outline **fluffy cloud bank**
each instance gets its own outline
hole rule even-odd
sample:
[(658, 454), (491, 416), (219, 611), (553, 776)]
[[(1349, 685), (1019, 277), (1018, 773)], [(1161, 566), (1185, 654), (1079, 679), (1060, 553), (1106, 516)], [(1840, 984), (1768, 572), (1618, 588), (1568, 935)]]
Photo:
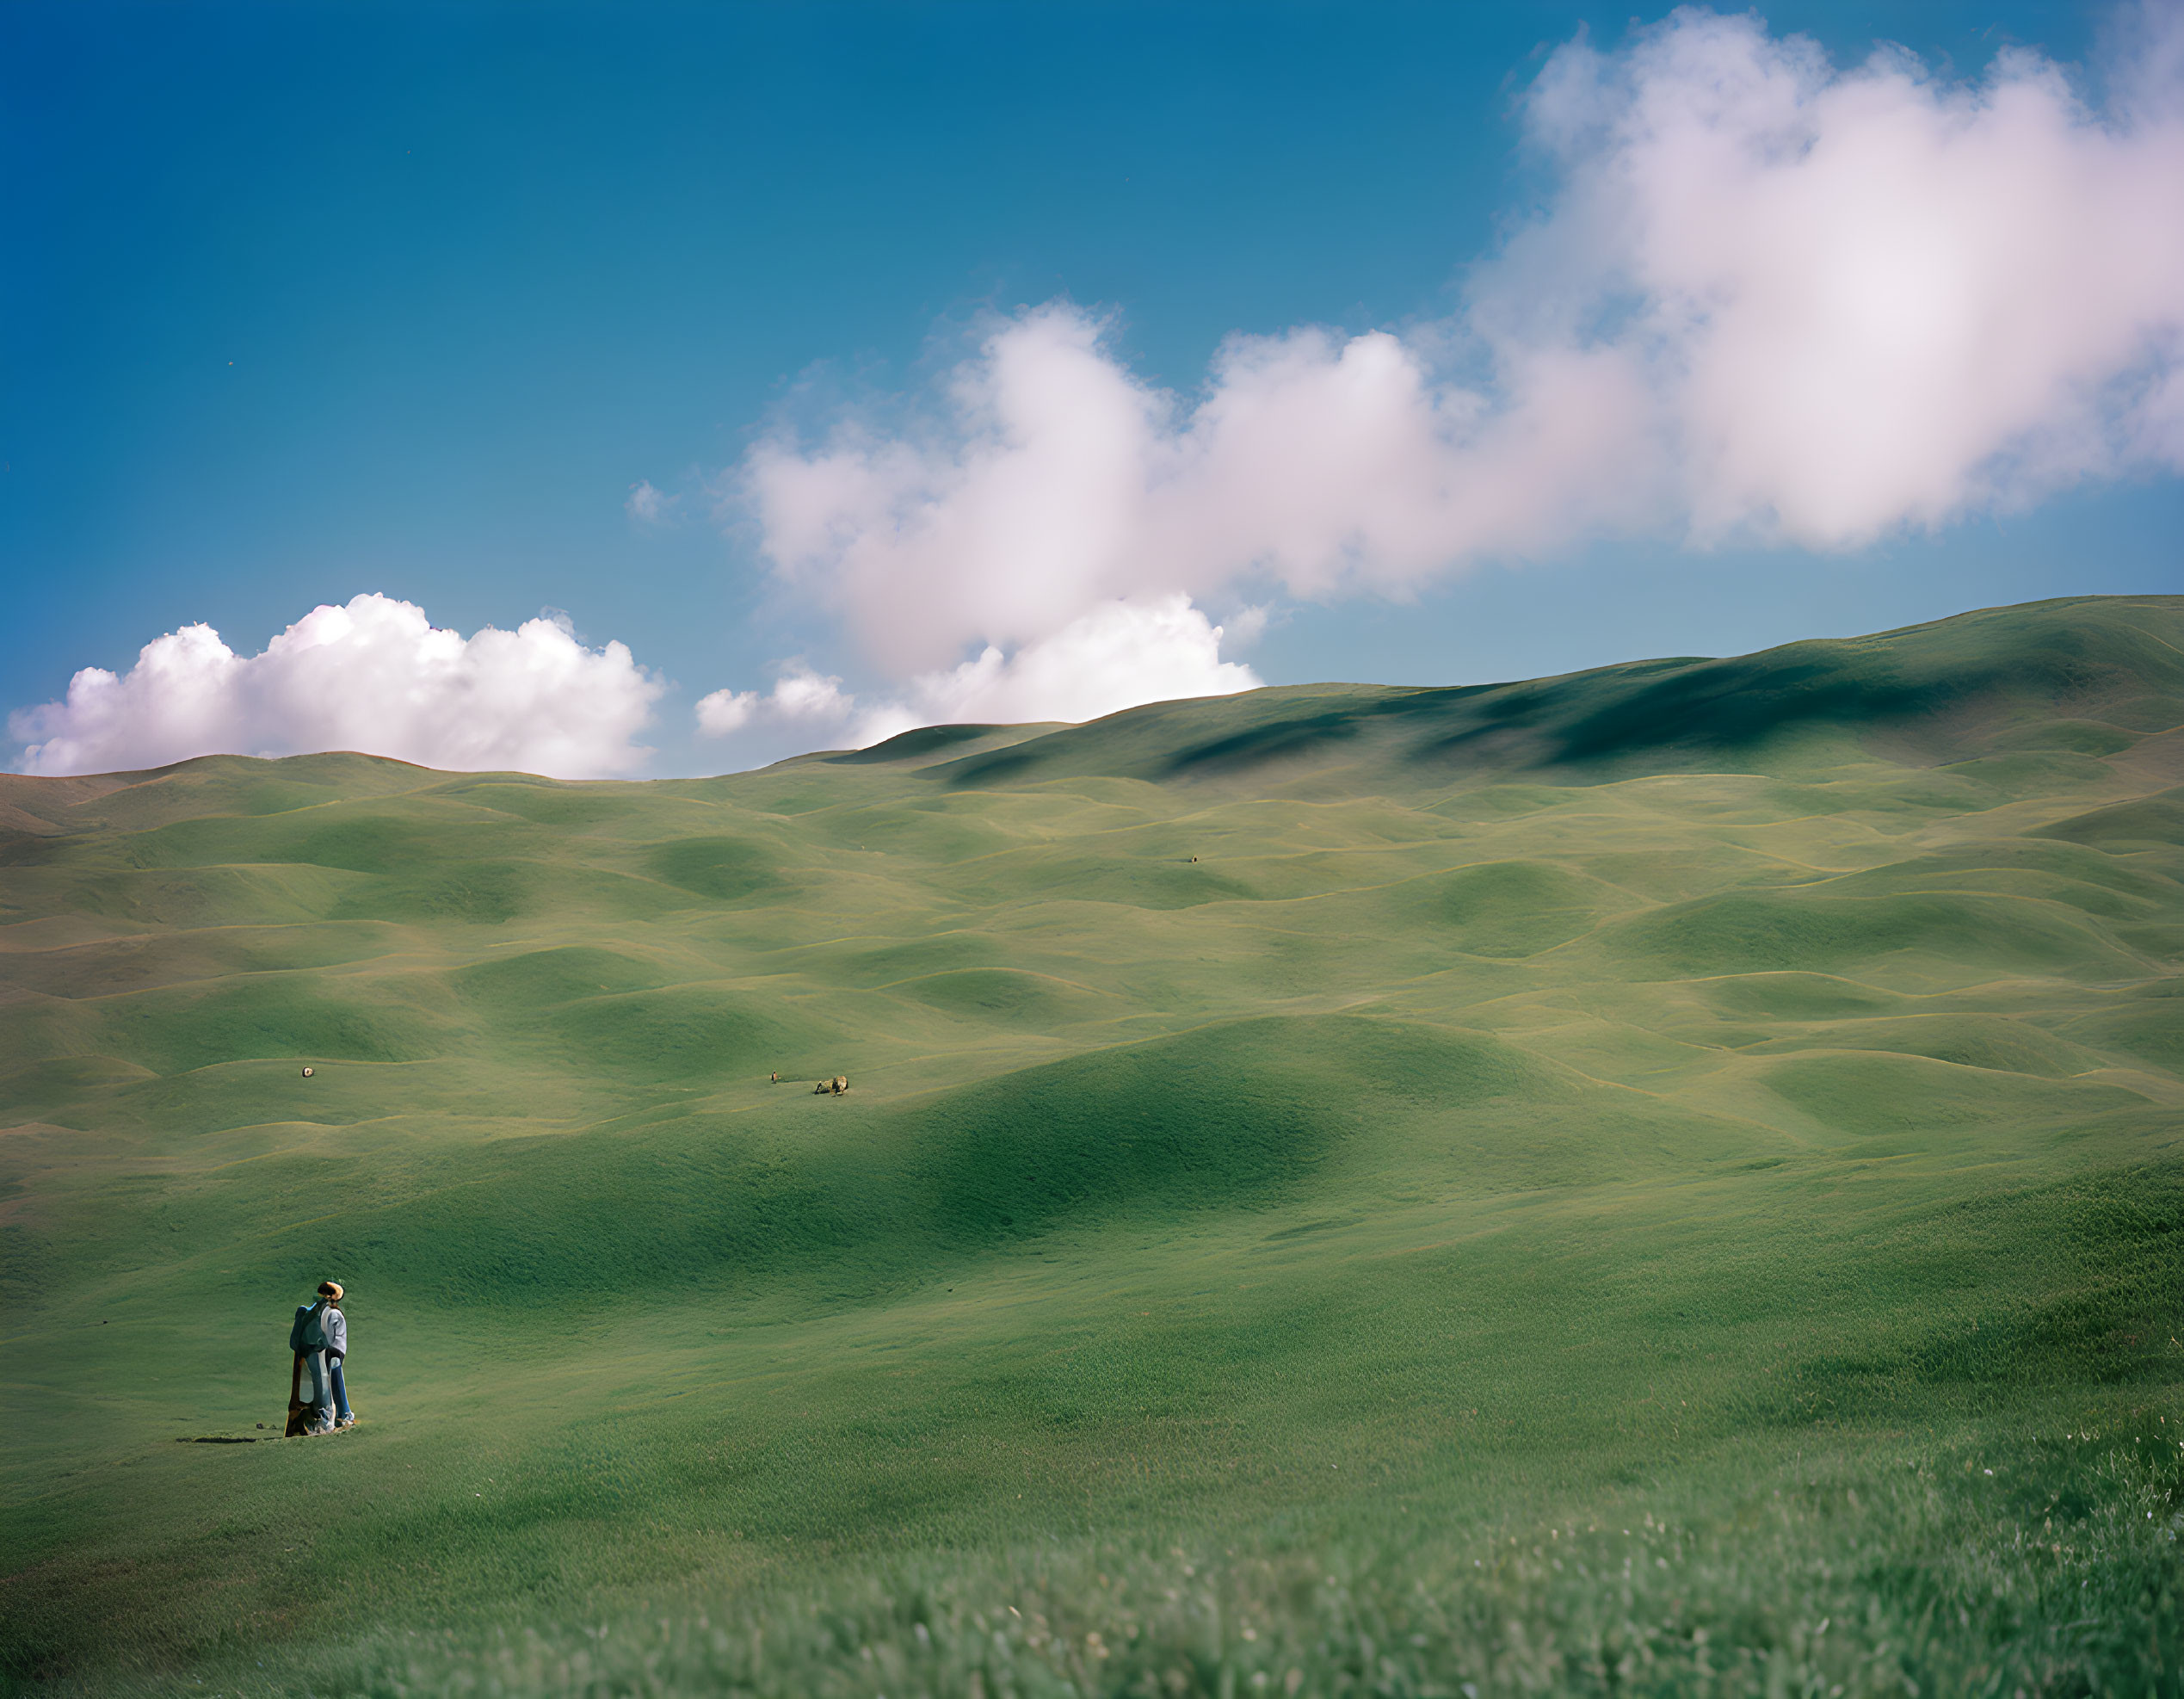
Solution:
[(1555, 216), (1514, 245), (1483, 306), (1513, 336), (1572, 345), (1583, 314), (1620, 297), (1637, 306), (1613, 343), (1644, 360), (1660, 434), (1673, 445), (1674, 497), (1702, 537), (1749, 528), (1817, 547), (1860, 544), (1898, 526), (1935, 526), (1971, 509), (2027, 503), (2067, 482), (2154, 465), (2184, 468), (2184, 445), (2163, 426), (2159, 396), (2176, 381), (2184, 345), (2184, 93), (2173, 47), (2184, 35), (2184, 12), (2144, 13), (2138, 81), (2105, 116), (2082, 108), (2061, 68), (2028, 52), (2004, 53), (1977, 90), (1938, 84), (1899, 51), (1836, 77), (1811, 43), (1768, 40), (1752, 21), (1684, 12), (1620, 60), (1566, 48), (1532, 91), (1533, 132), (1568, 166), (1570, 191)]
[(1463, 312), (1447, 323), (1345, 336), (1315, 328), (1231, 340), (1194, 397), (1157, 391), (1123, 367), (1095, 315), (1056, 302), (997, 324), (905, 429), (841, 416), (816, 445), (782, 434), (751, 450), (735, 484), (774, 574), (842, 616), (874, 662), (914, 683), (904, 706), (950, 717), (1067, 716), (1144, 698), (1146, 646), (1095, 634), (1165, 619), (1204, 679), (1224, 677), (1193, 602), (1268, 584), (1301, 598), (1405, 591), (1478, 559), (1533, 558), (1596, 534), (1667, 534), (1704, 544), (1733, 536), (1836, 549), (2144, 466), (2184, 470), (2184, 121), (2178, 17), (2150, 12), (2132, 79), (2106, 111), (2088, 110), (2059, 67), (2028, 52), (2005, 53), (1977, 86), (1943, 82), (1896, 50), (1841, 72), (1808, 40), (1772, 38), (1758, 21), (1686, 9), (1609, 56), (1577, 41), (1554, 54), (1527, 96), (1526, 128), (1558, 185), (1544, 212), (1471, 275)]
[(44, 775), (139, 769), (209, 753), (283, 754), (341, 748), (459, 770), (516, 769), (567, 778), (602, 777), (639, 769), (651, 752), (632, 743), (664, 687), (645, 673), (619, 641), (595, 651), (578, 642), (565, 621), (537, 618), (509, 633), (487, 627), (470, 638), (431, 626), (421, 607), (375, 594), (314, 609), (253, 656), (238, 656), (206, 624), (188, 627), (147, 644), (126, 675), (89, 667), (74, 675), (65, 699), (12, 714), (9, 732), (26, 747), (19, 770)]
[(1114, 602), (1093, 609), (1048, 639), (1021, 646), (1012, 656), (990, 644), (974, 660), (916, 676), (901, 692), (867, 702), (842, 690), (842, 681), (799, 666), (786, 673), (770, 693), (716, 691), (695, 706), (700, 732), (725, 737), (753, 726), (824, 730), (861, 747), (919, 726), (944, 723), (1018, 723), (1050, 720), (1083, 721), (1145, 702), (1256, 689), (1262, 681), (1247, 666), (1218, 658), (1224, 628), (1211, 624), (1183, 596), (1173, 596), (1149, 603)]

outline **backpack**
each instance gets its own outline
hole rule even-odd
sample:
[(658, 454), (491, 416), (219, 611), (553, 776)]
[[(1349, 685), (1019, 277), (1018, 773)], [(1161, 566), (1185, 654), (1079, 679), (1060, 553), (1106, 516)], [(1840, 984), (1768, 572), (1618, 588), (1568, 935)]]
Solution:
[(323, 1329), (322, 1302), (298, 1307), (291, 1331), (289, 1341), (291, 1351), (299, 1353), (324, 1350), (326, 1344)]

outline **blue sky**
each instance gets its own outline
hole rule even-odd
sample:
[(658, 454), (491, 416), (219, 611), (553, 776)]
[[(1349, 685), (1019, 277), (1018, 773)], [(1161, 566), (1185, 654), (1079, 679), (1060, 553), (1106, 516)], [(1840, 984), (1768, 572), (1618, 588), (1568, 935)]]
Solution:
[[(946, 602), (947, 549), (785, 559), (788, 527), (861, 525), (848, 510), (769, 507), (751, 478), (764, 444), (806, 466), (844, 436), (916, 449), (922, 468), (889, 498), (938, 508), (956, 498), (984, 424), (955, 417), (947, 391), (1054, 302), (1097, 344), (1081, 370), (1195, 405), (1226, 338), (1391, 331), (1406, 349), (1435, 349), (1515, 231), (1570, 213), (1570, 186), (1605, 156), (1543, 157), (1537, 78), (1580, 36), (1616, 77), (1661, 16), (1566, 5), (116, 5), (19, 2), (0, 12), (7, 265), (0, 269), (0, 547), (10, 616), (0, 625), (0, 709), (58, 701), (85, 666), (126, 675), (144, 644), (202, 621), (246, 658), (318, 607), (377, 592), (465, 635), (559, 611), (575, 701), (664, 774), (734, 767), (942, 709), (1105, 700), (931, 680), (993, 646), (997, 664), (1058, 643), (1117, 599), (1225, 623), (1221, 662), (1271, 683), (1338, 677), (1426, 683), (1539, 674), (1648, 653), (1729, 652), (2054, 594), (2183, 590), (2184, 485), (2167, 450), (2113, 447), (2074, 473), (1949, 472), (1962, 498), (1799, 525), (1773, 486), (1710, 528), (1706, 499), (1633, 492), (1593, 523), (1419, 541), (1384, 572), (1369, 534), (1335, 567), (1267, 568), (1243, 530), (1200, 546), (1157, 527), (1113, 545), (1163, 571), (1086, 567), (1077, 596), (986, 624), (972, 607), (907, 643), (863, 587), (890, 573), (912, 610)], [(2076, 6), (1901, 4), (1769, 7), (1764, 43), (1807, 35), (1846, 73), (1887, 40), (1971, 88), (2012, 47), (2064, 66), (2098, 123), (2126, 127), (2113, 89), (2152, 48), (2117, 46), (2113, 17)], [(384, 720), (385, 666), (322, 677), (303, 664), (213, 708), (119, 697), (91, 719), (18, 720), (14, 749), (58, 738), (78, 761), (169, 758), (191, 738), (256, 751), (312, 742), (293, 692), (351, 692), (322, 735), (349, 742)], [(2160, 312), (2138, 300), (2113, 310), (2153, 328), (2102, 369), (2055, 368), (2144, 389), (2175, 358)], [(523, 745), (493, 731), (450, 743), (425, 726), (389, 751), (460, 765)], [(768, 692), (785, 670), (866, 704), (830, 720)], [(583, 658), (621, 642), (649, 683), (635, 697)], [(2177, 217), (2153, 141), (2138, 218)], [(1037, 542), (1010, 534), (996, 571), (1036, 573)], [(429, 715), (501, 712), (476, 688)], [(698, 737), (692, 711), (713, 692), (721, 738)], [(1174, 421), (1151, 428), (1166, 455), (1188, 434)], [(565, 771), (613, 766), (563, 750)], [(1518, 392), (1473, 376), (1499, 408)]]

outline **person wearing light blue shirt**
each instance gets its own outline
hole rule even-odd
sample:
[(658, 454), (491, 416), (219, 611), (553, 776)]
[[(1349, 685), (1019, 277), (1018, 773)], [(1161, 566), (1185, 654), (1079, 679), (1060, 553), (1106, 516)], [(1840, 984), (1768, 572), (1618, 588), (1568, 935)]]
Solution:
[(348, 1344), (345, 1314), (338, 1306), (345, 1300), (344, 1290), (338, 1283), (327, 1282), (326, 1301), (321, 1313), (321, 1330), (324, 1338), (328, 1383), (332, 1402), (332, 1425), (338, 1429), (354, 1425), (355, 1418), (348, 1402), (343, 1369)]

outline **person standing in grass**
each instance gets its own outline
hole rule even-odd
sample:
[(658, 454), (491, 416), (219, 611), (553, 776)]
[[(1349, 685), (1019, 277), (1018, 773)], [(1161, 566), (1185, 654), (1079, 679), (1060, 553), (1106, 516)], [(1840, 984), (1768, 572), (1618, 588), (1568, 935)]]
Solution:
[(355, 1418), (347, 1399), (343, 1368), (347, 1347), (346, 1319), (341, 1306), (346, 1295), (340, 1283), (329, 1281), (319, 1288), (325, 1301), (321, 1313), (321, 1331), (325, 1340), (328, 1381), (332, 1400), (332, 1425), (338, 1429), (354, 1425)]
[[(325, 1318), (332, 1308), (343, 1289), (336, 1282), (321, 1282), (317, 1302), (299, 1307), (291, 1327), (290, 1344), (294, 1357), (287, 1432), (312, 1434), (331, 1431), (334, 1423), (334, 1401), (330, 1384)], [(345, 1319), (342, 1326), (342, 1344), (346, 1350)], [(307, 1376), (309, 1398), (303, 1396)]]

